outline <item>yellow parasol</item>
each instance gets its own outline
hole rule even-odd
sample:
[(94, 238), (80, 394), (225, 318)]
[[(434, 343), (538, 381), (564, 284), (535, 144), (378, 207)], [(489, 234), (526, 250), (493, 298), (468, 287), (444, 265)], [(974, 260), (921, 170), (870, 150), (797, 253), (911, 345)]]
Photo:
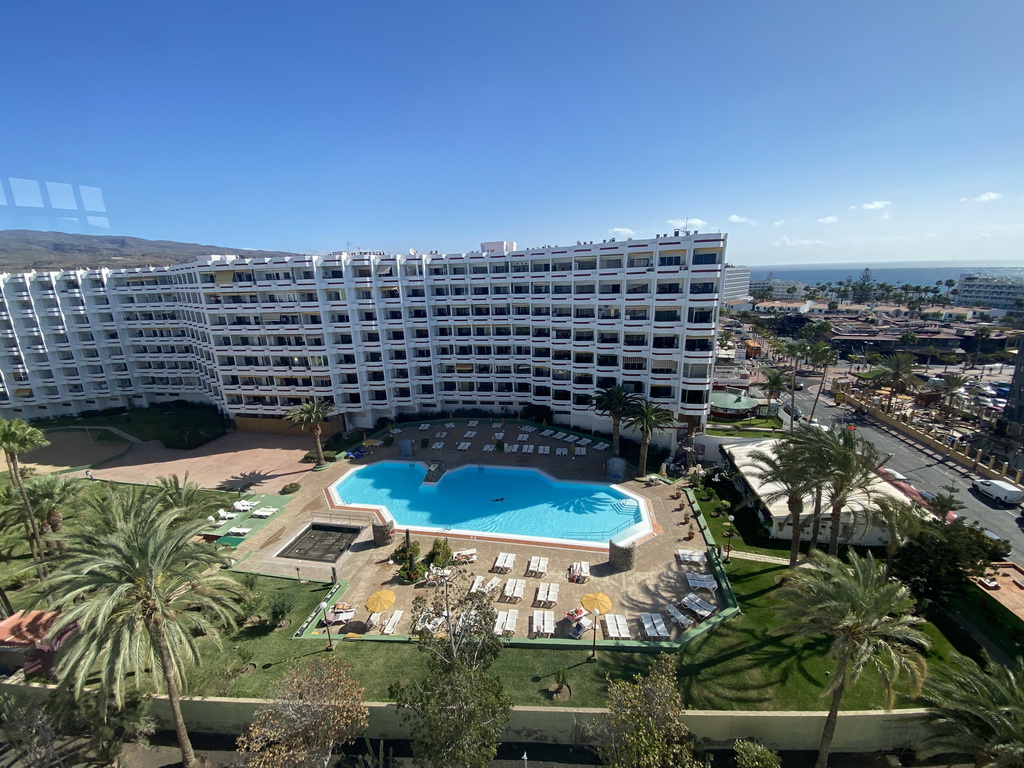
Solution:
[(362, 445), (366, 447), (368, 447), (373, 446), (376, 442), (376, 440), (372, 439), (367, 439), (362, 441)]
[(371, 613), (380, 613), (391, 607), (395, 601), (395, 594), (390, 590), (381, 590), (372, 594), (367, 600), (365, 604), (365, 609)]
[(581, 599), (581, 604), (584, 609), (591, 613), (595, 611), (603, 615), (609, 613), (612, 607), (611, 600), (606, 594), (599, 592), (584, 594)]

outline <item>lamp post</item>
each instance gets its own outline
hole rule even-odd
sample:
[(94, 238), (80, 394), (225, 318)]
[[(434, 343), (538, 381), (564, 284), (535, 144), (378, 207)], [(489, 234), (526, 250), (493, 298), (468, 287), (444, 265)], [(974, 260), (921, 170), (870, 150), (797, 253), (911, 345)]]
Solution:
[(326, 650), (330, 651), (333, 650), (333, 642), (330, 629), (330, 624), (327, 620), (326, 613), (328, 606), (328, 602), (326, 599), (318, 605), (318, 610), (322, 611), (327, 632), (328, 642)]
[(726, 534), (725, 556), (722, 563), (730, 563), (730, 554), (732, 549), (731, 540), (734, 533), (733, 525), (735, 518), (732, 514), (728, 516), (729, 529)]
[(592, 614), (594, 623), (593, 632), (593, 643), (591, 656), (589, 657), (588, 661), (596, 661), (596, 642), (600, 612), (597, 608), (593, 608)]

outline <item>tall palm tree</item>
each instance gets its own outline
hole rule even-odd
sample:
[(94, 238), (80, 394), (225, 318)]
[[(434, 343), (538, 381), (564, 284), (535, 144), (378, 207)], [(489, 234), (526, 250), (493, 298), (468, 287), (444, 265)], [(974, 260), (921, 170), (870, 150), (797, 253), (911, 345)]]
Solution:
[(786, 344), (784, 348), (785, 355), (793, 359), (793, 367), (791, 375), (791, 388), (790, 431), (792, 432), (797, 420), (795, 416), (795, 403), (796, 377), (799, 361), (806, 356), (810, 347), (806, 341), (802, 340), (796, 340)]
[(965, 756), (973, 759), (979, 768), (1024, 768), (1024, 676), (1024, 657), (1017, 657), (1015, 670), (994, 661), (982, 650), (983, 666), (965, 656), (955, 655), (942, 675), (928, 679), (922, 697), (930, 706), (927, 716), (930, 734), (923, 743), (920, 753), (924, 758), (936, 755)]
[(967, 383), (966, 377), (958, 373), (946, 374), (943, 378), (943, 383), (940, 389), (948, 407), (952, 408), (954, 398)]
[(47, 581), (47, 593), (53, 604), (63, 610), (53, 629), (55, 634), (74, 624), (78, 625), (58, 666), (58, 674), (69, 683), (78, 696), (96, 675), (101, 686), (122, 705), (127, 679), (138, 680), (146, 671), (166, 688), (184, 767), (197, 764), (179, 706), (187, 665), (201, 662), (194, 637), (202, 634), (216, 638), (216, 625), (233, 626), (243, 591), (238, 582), (217, 572), (228, 560), (199, 538), (208, 526), (205, 520), (191, 520), (186, 510), (165, 510), (158, 495), (134, 489), (108, 492), (101, 505), (106, 513), (69, 535), (62, 565)]
[(40, 530), (52, 534), (60, 534), (63, 528), (63, 514), (62, 509), (80, 493), (82, 480), (65, 475), (51, 474), (32, 478), (26, 485), (25, 489), (31, 503), (34, 513), (41, 517)]
[(823, 729), (815, 768), (826, 768), (839, 711), (846, 688), (855, 684), (864, 670), (870, 666), (877, 671), (882, 682), (885, 706), (891, 709), (895, 698), (895, 686), (905, 674), (909, 679), (911, 692), (915, 695), (919, 692), (926, 673), (926, 663), (920, 652), (929, 648), (929, 639), (915, 627), (925, 620), (909, 614), (915, 603), (906, 585), (889, 580), (870, 554), (863, 558), (851, 552), (849, 564), (816, 551), (811, 555), (812, 567), (796, 569), (779, 593), (781, 614), (791, 622), (786, 628), (798, 640), (825, 638), (829, 645), (827, 654), (836, 664), (822, 695), (831, 695), (831, 704)]
[(830, 528), (829, 555), (837, 556), (842, 525), (842, 514), (856, 494), (865, 493), (877, 479), (874, 470), (880, 463), (878, 453), (874, 445), (848, 430), (839, 431), (814, 429), (803, 429), (790, 435), (795, 450), (808, 467), (813, 467), (828, 506)]
[(23, 504), (23, 523), (37, 573), (41, 577), (46, 575), (46, 566), (43, 560), (43, 549), (39, 530), (30, 500), (27, 495), (22, 477), (19, 456), (50, 444), (42, 431), (31, 426), (22, 419), (6, 420), (0, 419), (0, 449), (4, 452), (11, 481)]
[(599, 389), (592, 400), (591, 406), (599, 415), (610, 416), (612, 423), (612, 447), (615, 455), (620, 455), (620, 434), (621, 420), (627, 413), (640, 399), (639, 395), (628, 391), (620, 384), (613, 385), (615, 386)]
[(187, 472), (180, 478), (176, 475), (157, 478), (157, 492), (160, 497), (160, 502), (166, 509), (190, 509), (195, 511), (197, 516), (202, 516), (202, 506), (204, 502), (202, 490), (199, 485), (189, 480), (189, 476)]
[(321, 425), (335, 410), (334, 404), (323, 400), (310, 400), (287, 411), (283, 417), (293, 426), (297, 426), (302, 429), (310, 427), (314, 438), (317, 461), (317, 467), (322, 467), (326, 465), (321, 442)]
[(625, 426), (639, 431), (641, 435), (640, 451), (638, 472), (640, 477), (647, 473), (647, 460), (648, 450), (651, 438), (655, 432), (662, 433), (674, 427), (676, 423), (674, 414), (670, 411), (645, 399), (639, 399), (624, 416)]
[(879, 525), (886, 530), (887, 536), (885, 566), (885, 575), (890, 575), (893, 558), (898, 550), (924, 526), (924, 520), (921, 511), (909, 503), (887, 496), (883, 496), (874, 501), (874, 507), (869, 513), (873, 522)]
[(764, 381), (761, 386), (767, 391), (767, 395), (769, 399), (773, 400), (779, 397), (783, 389), (785, 389), (788, 377), (785, 372), (777, 368), (766, 368), (761, 371)]
[(799, 556), (802, 524), (801, 518), (804, 507), (804, 497), (817, 483), (814, 472), (810, 472), (791, 442), (784, 438), (775, 442), (769, 450), (758, 450), (751, 453), (752, 476), (764, 486), (758, 494), (767, 505), (779, 501), (785, 501), (789, 510), (792, 529), (790, 560), (789, 567), (795, 569)]
[(891, 411), (892, 402), (898, 388), (902, 385), (905, 391), (915, 392), (922, 387), (921, 379), (914, 373), (913, 369), (916, 364), (916, 359), (913, 355), (906, 353), (898, 353), (884, 356), (879, 365), (881, 372), (873, 381), (879, 386), (887, 386), (891, 388), (888, 398), (888, 407)]
[(814, 414), (824, 387), (828, 369), (838, 363), (839, 358), (837, 353), (825, 340), (812, 345), (808, 351), (808, 358), (814, 366), (822, 366), (822, 372), (820, 384), (814, 400), (809, 418), (813, 420)]

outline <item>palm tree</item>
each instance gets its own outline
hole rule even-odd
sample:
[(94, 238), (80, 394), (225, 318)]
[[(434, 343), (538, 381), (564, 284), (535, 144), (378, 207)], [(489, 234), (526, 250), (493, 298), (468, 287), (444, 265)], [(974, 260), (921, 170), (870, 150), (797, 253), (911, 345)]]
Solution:
[(284, 418), (294, 426), (301, 428), (311, 427), (314, 438), (317, 458), (317, 467), (326, 466), (321, 443), (321, 425), (335, 410), (334, 404), (324, 400), (310, 400), (285, 412)]
[(157, 492), (160, 497), (160, 502), (165, 509), (187, 509), (194, 510), (199, 517), (204, 503), (203, 492), (199, 485), (189, 480), (187, 471), (181, 479), (176, 475), (157, 478)]
[(898, 550), (924, 526), (924, 520), (920, 511), (910, 503), (902, 501), (892, 497), (884, 496), (877, 499), (874, 507), (869, 514), (873, 522), (884, 528), (887, 534), (885, 567), (885, 575), (890, 575), (893, 558)]
[(785, 355), (793, 359), (793, 367), (791, 375), (791, 390), (790, 431), (792, 432), (797, 420), (795, 413), (795, 397), (796, 377), (799, 360), (806, 356), (810, 347), (805, 340), (796, 340), (785, 345), (784, 350)]
[(18, 493), (23, 505), (23, 524), (38, 575), (42, 577), (46, 575), (46, 567), (43, 561), (43, 549), (39, 530), (29, 497), (27, 495), (22, 477), (19, 456), (50, 444), (42, 431), (31, 426), (22, 419), (17, 419), (9, 421), (0, 419), (0, 449), (4, 452), (12, 484)]
[(767, 396), (771, 401), (779, 397), (787, 382), (787, 376), (785, 372), (776, 368), (766, 368), (761, 370), (764, 381), (761, 386), (767, 391)]
[(928, 638), (915, 627), (925, 620), (909, 614), (915, 604), (907, 587), (888, 578), (870, 554), (863, 559), (851, 551), (849, 564), (815, 551), (811, 556), (812, 567), (796, 569), (779, 593), (781, 614), (792, 623), (785, 628), (798, 640), (825, 638), (829, 645), (827, 654), (836, 664), (822, 695), (831, 695), (831, 704), (823, 729), (815, 768), (826, 768), (842, 699), (847, 687), (854, 685), (866, 667), (873, 667), (882, 679), (885, 707), (890, 710), (895, 700), (895, 686), (906, 673), (913, 695), (919, 692), (926, 673), (926, 663), (920, 652), (930, 646)]
[(63, 528), (63, 515), (61, 508), (77, 496), (81, 488), (81, 480), (67, 475), (50, 474), (32, 478), (26, 485), (25, 489), (35, 513), (42, 516), (41, 531), (59, 535)]
[(813, 403), (809, 419), (813, 420), (814, 414), (825, 385), (825, 381), (829, 367), (837, 364), (839, 359), (838, 354), (827, 342), (822, 341), (814, 344), (808, 349), (808, 357), (812, 364), (816, 366), (822, 366), (822, 372), (820, 384)]
[(784, 438), (775, 442), (770, 450), (756, 450), (750, 454), (753, 477), (764, 486), (759, 493), (761, 500), (767, 505), (784, 499), (789, 510), (792, 535), (789, 568), (795, 568), (799, 557), (802, 525), (801, 521), (804, 505), (804, 497), (817, 483), (813, 472), (809, 472), (791, 442)]
[(622, 418), (629, 412), (640, 399), (639, 395), (627, 391), (620, 383), (610, 387), (599, 389), (595, 395), (591, 407), (600, 415), (606, 415), (611, 417), (612, 425), (612, 445), (615, 455), (620, 455), (620, 427)]
[(872, 443), (858, 437), (848, 429), (839, 431), (812, 429), (806, 429), (793, 433), (790, 437), (801, 460), (808, 467), (813, 467), (828, 505), (830, 526), (829, 555), (837, 556), (842, 525), (842, 514), (856, 494), (865, 493), (877, 479), (874, 470), (880, 463), (877, 450)]
[(955, 373), (944, 375), (942, 387), (941, 388), (942, 393), (948, 407), (952, 408), (954, 398), (967, 383), (966, 377), (961, 374)]
[(193, 767), (196, 763), (179, 704), (187, 665), (201, 662), (194, 638), (202, 634), (216, 638), (215, 624), (233, 627), (243, 589), (236, 581), (215, 571), (228, 563), (226, 558), (198, 538), (209, 527), (205, 520), (190, 520), (188, 510), (165, 510), (158, 495), (133, 489), (108, 492), (101, 505), (105, 514), (90, 521), (90, 525), (68, 535), (62, 568), (47, 581), (47, 594), (55, 606), (63, 609), (53, 631), (57, 634), (74, 623), (78, 625), (59, 664), (58, 673), (79, 696), (95, 675), (119, 706), (123, 703), (126, 679), (139, 679), (147, 670), (158, 684), (161, 678), (166, 689), (184, 766)]
[(916, 358), (912, 355), (905, 353), (896, 353), (882, 358), (879, 368), (882, 372), (875, 378), (875, 383), (880, 386), (889, 386), (891, 390), (888, 399), (888, 407), (891, 411), (892, 401), (901, 384), (905, 391), (917, 391), (922, 385), (921, 379), (914, 373), (913, 369), (916, 364)]
[(930, 734), (922, 744), (921, 756), (928, 757), (940, 754), (973, 758), (976, 766), (998, 768), (1024, 768), (1024, 679), (1020, 676), (1024, 667), (1024, 657), (1017, 657), (1015, 670), (993, 661), (983, 649), (982, 656), (984, 667), (967, 657), (956, 654), (942, 675), (928, 680), (922, 697), (930, 706), (927, 716)]
[(649, 443), (654, 432), (662, 433), (674, 427), (676, 423), (674, 414), (670, 411), (645, 399), (638, 399), (631, 408), (624, 416), (626, 426), (639, 431), (641, 435), (640, 451), (638, 472), (639, 476), (645, 475)]

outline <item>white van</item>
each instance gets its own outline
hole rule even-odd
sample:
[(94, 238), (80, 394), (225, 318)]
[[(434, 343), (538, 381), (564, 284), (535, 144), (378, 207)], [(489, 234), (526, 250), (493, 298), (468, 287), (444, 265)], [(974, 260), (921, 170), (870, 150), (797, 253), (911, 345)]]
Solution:
[(977, 492), (1010, 506), (1019, 506), (1024, 500), (1024, 491), (1005, 481), (984, 479), (973, 480), (972, 486)]

